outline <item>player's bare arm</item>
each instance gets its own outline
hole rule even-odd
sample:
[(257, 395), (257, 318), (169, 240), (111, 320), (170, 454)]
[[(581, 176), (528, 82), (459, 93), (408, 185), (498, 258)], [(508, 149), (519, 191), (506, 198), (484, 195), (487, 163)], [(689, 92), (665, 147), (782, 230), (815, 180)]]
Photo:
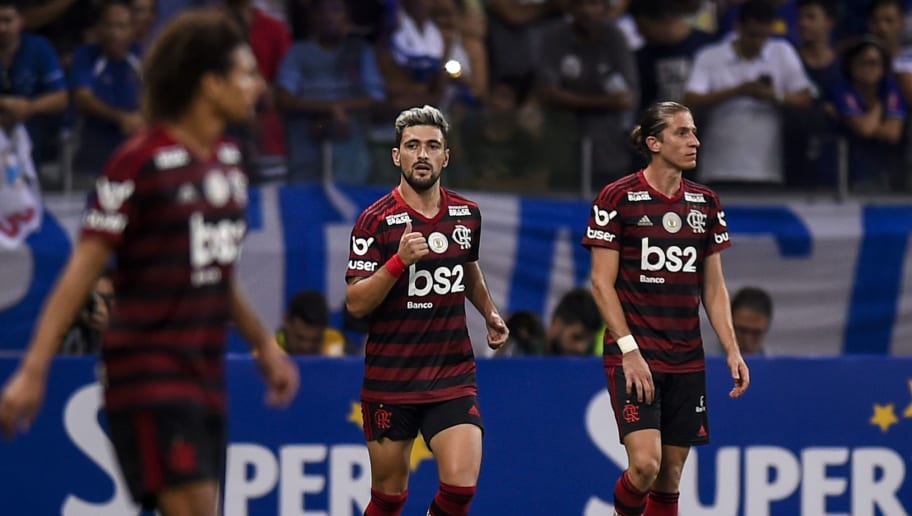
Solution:
[(36, 416), (43, 400), (49, 366), (62, 338), (66, 333), (77, 313), (84, 304), (111, 253), (109, 245), (100, 239), (88, 237), (80, 240), (41, 313), (35, 334), (21, 363), (4, 388), (0, 400), (0, 429), (9, 437), (13, 437), (17, 431), (27, 431)]
[(247, 342), (251, 344), (262, 375), (267, 386), (267, 403), (272, 406), (287, 406), (294, 398), (299, 388), (299, 373), (297, 367), (278, 345), (274, 337), (261, 322), (249, 304), (237, 278), (233, 276), (229, 300), (229, 308), (232, 319)]
[(346, 307), (350, 313), (356, 317), (364, 317), (373, 311), (386, 297), (404, 270), (421, 259), (429, 253), (429, 248), (425, 236), (418, 232), (413, 232), (411, 222), (407, 222), (398, 248), (397, 255), (381, 267), (372, 275), (367, 278), (354, 278), (350, 280), (346, 288)]
[(720, 253), (713, 253), (706, 257), (704, 264), (704, 284), (702, 300), (709, 319), (727, 355), (727, 364), (735, 384), (729, 395), (733, 398), (739, 397), (748, 389), (750, 382), (749, 369), (743, 359), (735, 337), (732, 320), (729, 296), (724, 278)]
[(491, 349), (499, 349), (507, 340), (509, 336), (509, 331), (504, 321), (500, 315), (487, 287), (478, 261), (465, 263), (465, 274), (466, 296), (473, 305), (485, 319), (487, 328), (487, 336), (488, 344)]
[[(591, 271), (592, 290), (593, 296), (607, 325), (607, 330), (616, 340), (631, 335), (615, 286), (620, 262), (620, 253), (616, 250), (603, 248), (592, 248)], [(626, 387), (628, 395), (635, 395), (641, 401), (652, 403), (654, 399), (655, 391), (651, 373), (638, 348), (623, 353), (622, 363), (626, 381)]]

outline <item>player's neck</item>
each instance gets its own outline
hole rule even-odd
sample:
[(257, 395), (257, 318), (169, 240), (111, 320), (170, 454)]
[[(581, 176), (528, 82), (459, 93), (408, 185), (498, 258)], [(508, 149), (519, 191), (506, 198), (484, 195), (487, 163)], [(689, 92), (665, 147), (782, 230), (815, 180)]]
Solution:
[(223, 136), (225, 128), (225, 122), (210, 112), (201, 107), (195, 109), (191, 108), (186, 114), (174, 122), (167, 125), (167, 129), (176, 140), (194, 154), (203, 159), (207, 160), (211, 158), (217, 144)]
[(433, 218), (437, 214), (441, 207), (441, 200), (442, 198), (439, 183), (426, 190), (419, 192), (412, 188), (407, 182), (403, 181), (398, 188), (400, 194), (403, 200), (414, 210), (429, 218)]
[(655, 190), (669, 198), (674, 197), (678, 192), (682, 185), (682, 170), (668, 166), (664, 167), (653, 163), (644, 169), (644, 176), (648, 184)]

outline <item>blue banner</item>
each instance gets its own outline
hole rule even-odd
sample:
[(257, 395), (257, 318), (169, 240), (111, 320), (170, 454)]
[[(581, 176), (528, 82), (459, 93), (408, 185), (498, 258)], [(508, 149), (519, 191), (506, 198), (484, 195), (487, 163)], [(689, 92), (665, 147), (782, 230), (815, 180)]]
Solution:
[[(820, 359), (751, 358), (752, 385), (742, 400), (728, 399), (731, 382), (722, 359), (709, 359), (708, 377), (711, 444), (691, 451), (681, 488), (681, 515), (902, 516), (912, 508), (912, 358), (849, 357)], [(480, 403), (486, 427), (482, 470), (473, 515), (611, 515), (612, 486), (627, 462), (617, 435), (599, 359), (482, 359), (479, 364)], [(231, 429), (225, 492), (225, 515), (343, 516), (360, 515), (369, 498), (369, 465), (361, 428), (358, 395), (363, 367), (359, 359), (300, 359), (302, 388), (293, 406), (282, 412), (264, 406), (264, 391), (250, 357), (233, 355), (228, 360)], [(53, 367), (45, 405), (29, 434), (14, 441), (0, 441), (0, 494), (3, 515), (136, 515), (119, 475), (104, 432), (94, 360), (87, 358), (58, 358)], [(409, 501), (403, 514), (423, 514), (438, 485), (434, 458), (419, 440), (412, 456)], [(5, 382), (17, 361), (0, 358), (0, 378)]]

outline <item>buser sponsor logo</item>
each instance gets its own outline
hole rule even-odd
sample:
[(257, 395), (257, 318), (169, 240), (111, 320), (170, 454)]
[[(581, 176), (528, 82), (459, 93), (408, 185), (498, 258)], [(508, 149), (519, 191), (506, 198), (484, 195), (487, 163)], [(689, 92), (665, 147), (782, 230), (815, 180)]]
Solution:
[(377, 270), (378, 264), (377, 262), (368, 261), (362, 260), (349, 260), (348, 265), (349, 270), (355, 270), (373, 272)]
[(728, 232), (723, 232), (725, 233), (717, 233), (713, 235), (714, 237), (714, 241), (718, 244), (722, 244), (725, 242), (730, 240), (730, 238)]
[(356, 255), (360, 256), (364, 256), (368, 252), (369, 248), (374, 241), (374, 237), (363, 238), (359, 238), (352, 236), (352, 250)]
[(670, 272), (696, 272), (697, 249), (692, 246), (682, 248), (678, 246), (670, 246), (666, 249), (656, 246), (649, 246), (649, 237), (643, 237), (641, 243), (641, 269), (645, 271), (655, 271), (666, 270)]
[(83, 223), (86, 228), (113, 233), (122, 233), (127, 224), (127, 219), (124, 215), (116, 213), (104, 213), (97, 210), (91, 210), (86, 215)]
[(595, 229), (587, 226), (587, 238), (591, 239), (607, 241), (608, 242), (613, 242), (616, 236), (612, 233), (602, 230)]
[(594, 219), (597, 225), (603, 227), (607, 225), (617, 214), (616, 210), (609, 211), (601, 209), (597, 206), (593, 206)]
[(409, 280), (408, 295), (420, 297), (428, 295), (433, 292), (439, 295), (462, 292), (466, 289), (463, 283), (463, 277), (464, 273), (462, 265), (458, 264), (451, 268), (444, 266), (439, 267), (431, 271), (417, 269), (416, 265), (412, 264), (409, 268)]

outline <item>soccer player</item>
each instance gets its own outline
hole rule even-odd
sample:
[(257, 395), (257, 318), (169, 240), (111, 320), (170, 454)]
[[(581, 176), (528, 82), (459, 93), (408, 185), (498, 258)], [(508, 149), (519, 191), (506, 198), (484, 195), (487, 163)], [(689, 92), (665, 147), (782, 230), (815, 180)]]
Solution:
[(708, 443), (709, 429), (707, 416), (704, 351), (700, 333), (699, 306), (701, 300), (727, 354), (727, 364), (735, 385), (728, 395), (739, 398), (749, 386), (749, 372), (736, 343), (720, 252), (731, 245), (722, 207), (715, 192), (683, 177), (683, 171), (695, 168), (699, 141), (690, 109), (673, 101), (652, 104), (631, 134), (631, 144), (651, 160), (646, 168), (607, 185), (594, 201), (583, 243), (591, 252), (593, 293), (607, 324), (604, 342), (604, 364), (619, 434), (628, 454), (628, 468), (615, 484), (614, 495), (616, 515), (627, 516), (644, 514), (654, 516), (676, 515), (680, 477), (690, 446)]
[(449, 159), (447, 140), (449, 126), (441, 112), (432, 106), (404, 110), (395, 121), (397, 147), (392, 149), (392, 162), (402, 170), (399, 185), (364, 211), (352, 229), (346, 304), (355, 317), (371, 316), (366, 349), (365, 376), (361, 393), (363, 421), (372, 472), (371, 498), (365, 516), (399, 515), (406, 501), (410, 451), (419, 430), (438, 463), (439, 490), (427, 510), (431, 516), (466, 515), (475, 492), (482, 456), (482, 422), (477, 397), (476, 366), (466, 326), (465, 299), (469, 300), (486, 320), (488, 345), (495, 350), (507, 342), (508, 330), (488, 292), (478, 261), (482, 217), (477, 204), (440, 186), (439, 178)]
[(267, 388), (267, 402), (278, 405), (288, 404), (297, 392), (299, 372), (251, 310), (232, 271), (246, 230), (247, 179), (239, 167), (241, 157), (237, 147), (222, 137), (227, 123), (250, 118), (263, 85), (250, 49), (232, 22), (218, 13), (190, 12), (173, 21), (153, 45), (144, 66), (145, 106), (151, 126), (126, 142), (111, 158), (83, 221), (81, 236), (42, 313), (32, 343), (0, 397), (0, 426), (8, 435), (28, 428), (38, 412), (45, 390), (50, 362), (59, 342), (112, 253), (116, 255), (115, 300), (111, 323), (102, 343), (104, 406), (115, 450), (132, 496), (146, 508), (156, 507), (165, 515), (215, 515), (226, 447), (226, 407), (224, 360), (227, 325), (230, 318), (254, 348)]

